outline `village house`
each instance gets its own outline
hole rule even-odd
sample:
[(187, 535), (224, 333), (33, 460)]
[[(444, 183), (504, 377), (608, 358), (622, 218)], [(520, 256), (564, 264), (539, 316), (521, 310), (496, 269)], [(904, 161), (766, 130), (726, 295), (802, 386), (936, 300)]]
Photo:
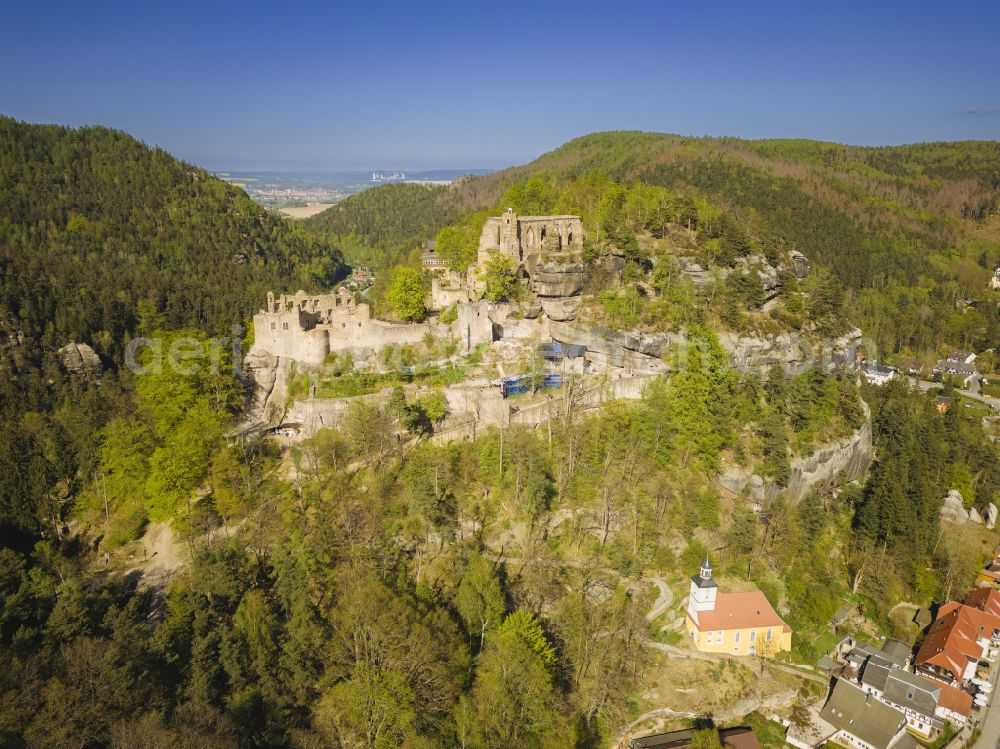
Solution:
[(898, 749), (915, 749), (916, 741), (903, 729), (907, 722), (906, 716), (899, 710), (884, 703), (871, 694), (843, 679), (837, 679), (820, 714), (821, 718), (837, 730), (830, 739), (858, 749), (887, 749), (892, 746)]
[(937, 709), (941, 694), (940, 684), (885, 663), (874, 657), (866, 663), (861, 676), (861, 687), (864, 692), (872, 695), (886, 704), (902, 712), (906, 718), (907, 726), (915, 733), (925, 738), (929, 738), (943, 727), (943, 721), (937, 717)]
[[(976, 584), (982, 587), (988, 586), (994, 588), (1000, 587), (1000, 544), (993, 548), (993, 558), (984, 569), (981, 570), (977, 577)], [(975, 606), (980, 609), (989, 611), (1000, 616), (1000, 606), (995, 610), (977, 605)], [(967, 600), (965, 600), (968, 605), (975, 605)]]
[(951, 376), (961, 379), (963, 387), (967, 388), (980, 377), (973, 362), (977, 356), (973, 353), (957, 350), (950, 353), (948, 357), (938, 362), (933, 371), (942, 376)]
[(916, 672), (955, 686), (962, 685), (974, 676), (981, 659), (987, 654), (990, 644), (1000, 638), (1000, 617), (974, 607), (955, 602), (949, 602), (940, 608), (936, 619), (929, 629), (914, 662)]
[(895, 368), (883, 366), (876, 363), (870, 363), (866, 362), (862, 364), (862, 373), (866, 383), (878, 386), (882, 386), (895, 378), (897, 371)]
[(438, 270), (447, 270), (447, 264), (444, 259), (436, 251), (436, 240), (429, 240), (425, 243), (421, 258), (421, 262), (424, 269), (429, 271)]
[(711, 561), (706, 557), (698, 575), (692, 577), (686, 616), (687, 630), (695, 649), (705, 652), (724, 653), (735, 655), (756, 655), (773, 656), (780, 652), (791, 650), (792, 632), (760, 591), (752, 591), (720, 594), (713, 578)]

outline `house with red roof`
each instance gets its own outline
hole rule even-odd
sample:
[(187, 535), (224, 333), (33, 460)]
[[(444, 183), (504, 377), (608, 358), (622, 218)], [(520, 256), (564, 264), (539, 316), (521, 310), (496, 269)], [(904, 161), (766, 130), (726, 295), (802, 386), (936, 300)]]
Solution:
[(1000, 617), (1000, 590), (988, 587), (982, 587), (971, 590), (963, 600), (964, 604), (994, 615)]
[(721, 593), (712, 577), (712, 566), (707, 556), (698, 575), (692, 577), (686, 615), (687, 631), (694, 647), (703, 652), (726, 653), (734, 655), (760, 655), (773, 656), (779, 652), (791, 650), (792, 632), (760, 591)]
[(914, 661), (915, 672), (954, 685), (960, 685), (974, 676), (980, 659), (984, 657), (992, 641), (1000, 638), (1000, 616), (957, 602), (949, 602), (940, 608), (937, 618), (931, 625)]

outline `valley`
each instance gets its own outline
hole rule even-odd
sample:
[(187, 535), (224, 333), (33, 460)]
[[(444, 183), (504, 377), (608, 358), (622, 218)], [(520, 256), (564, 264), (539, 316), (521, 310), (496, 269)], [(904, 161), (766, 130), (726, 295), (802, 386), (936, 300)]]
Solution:
[[(131, 745), (138, 735), (184, 746), (622, 747), (663, 730), (726, 739), (737, 728), (765, 747), (860, 741), (884, 749), (906, 740), (968, 742), (987, 714), (992, 655), (1000, 469), (992, 395), (999, 316), (990, 283), (1000, 249), (989, 234), (998, 206), (993, 144), (940, 144), (884, 149), (614, 132), (589, 135), (523, 166), (436, 186), (390, 183), (357, 193), (302, 221), (290, 222), (256, 205), (242, 190), (116, 131), (35, 126), (0, 119), (0, 320), (0, 481), (4, 535), (0, 589), (5, 739), (25, 745)], [(837, 716), (861, 694), (892, 731), (855, 729)], [(931, 691), (934, 704), (892, 702), (889, 680)], [(952, 643), (950, 618), (982, 622), (981, 638)]]

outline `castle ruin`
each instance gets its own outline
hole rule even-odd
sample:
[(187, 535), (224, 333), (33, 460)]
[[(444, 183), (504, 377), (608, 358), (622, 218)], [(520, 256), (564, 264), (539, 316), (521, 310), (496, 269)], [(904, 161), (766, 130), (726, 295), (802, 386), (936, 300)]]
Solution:
[(482, 265), (493, 251), (509, 256), (517, 264), (523, 264), (529, 275), (533, 274), (543, 252), (562, 253), (576, 252), (582, 250), (584, 233), (581, 217), (568, 215), (538, 216), (519, 216), (510, 208), (501, 216), (488, 218), (481, 233), (478, 250), (478, 262)]
[(353, 294), (342, 287), (337, 293), (314, 295), (300, 290), (292, 295), (268, 293), (265, 307), (254, 316), (254, 349), (308, 366), (320, 366), (329, 353), (362, 349), (377, 350), (389, 345), (417, 344), (428, 332), (437, 337), (454, 337), (466, 352), (481, 342), (492, 340), (492, 326), (484, 310), (473, 304), (459, 305), (457, 320), (449, 325), (430, 323), (397, 323), (372, 318), (368, 304), (355, 302)]

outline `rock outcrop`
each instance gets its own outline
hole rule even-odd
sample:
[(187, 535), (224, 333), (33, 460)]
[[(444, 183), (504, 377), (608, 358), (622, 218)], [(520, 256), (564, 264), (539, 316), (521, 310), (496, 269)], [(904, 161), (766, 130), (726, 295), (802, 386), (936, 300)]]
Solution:
[(71, 342), (57, 350), (64, 368), (70, 373), (87, 377), (95, 380), (101, 376), (103, 368), (100, 358), (94, 350), (88, 344)]
[(276, 426), (281, 423), (285, 409), (285, 404), (288, 394), (288, 385), (291, 377), (293, 362), (289, 358), (275, 356), (263, 349), (255, 348), (248, 353), (243, 362), (245, 375), (252, 389), (252, 398), (246, 413), (246, 419), (249, 424)]
[(985, 512), (986, 527), (989, 529), (994, 529), (997, 521), (998, 513), (998, 507), (992, 502), (987, 505)]
[(746, 491), (751, 502), (762, 506), (782, 494), (792, 504), (796, 504), (815, 486), (825, 484), (842, 484), (862, 478), (873, 458), (872, 434), (870, 416), (866, 408), (866, 423), (851, 436), (818, 449), (810, 455), (793, 459), (791, 466), (791, 476), (787, 486), (783, 487), (744, 468), (732, 468), (717, 476), (717, 482), (735, 495)]
[(540, 297), (572, 297), (580, 294), (583, 289), (585, 278), (585, 271), (581, 262), (566, 262), (551, 261), (539, 263), (531, 278), (532, 288), (536, 295)]
[(940, 511), (940, 516), (941, 520), (955, 524), (961, 525), (969, 520), (969, 513), (965, 510), (963, 497), (959, 491), (952, 489), (948, 493), (944, 499)]
[[(797, 375), (814, 366), (820, 366), (829, 371), (854, 366), (862, 337), (860, 330), (854, 329), (840, 338), (814, 343), (798, 333), (788, 333), (766, 338), (746, 337), (731, 333), (719, 333), (719, 341), (729, 354), (731, 366), (742, 372), (756, 371), (762, 372), (777, 364), (790, 375)], [(682, 333), (649, 333), (620, 331), (603, 327), (555, 320), (551, 325), (551, 336), (562, 343), (585, 345), (587, 349), (610, 361), (633, 362), (629, 366), (655, 371), (665, 371), (667, 367), (663, 360), (673, 347), (686, 345), (687, 339)]]

